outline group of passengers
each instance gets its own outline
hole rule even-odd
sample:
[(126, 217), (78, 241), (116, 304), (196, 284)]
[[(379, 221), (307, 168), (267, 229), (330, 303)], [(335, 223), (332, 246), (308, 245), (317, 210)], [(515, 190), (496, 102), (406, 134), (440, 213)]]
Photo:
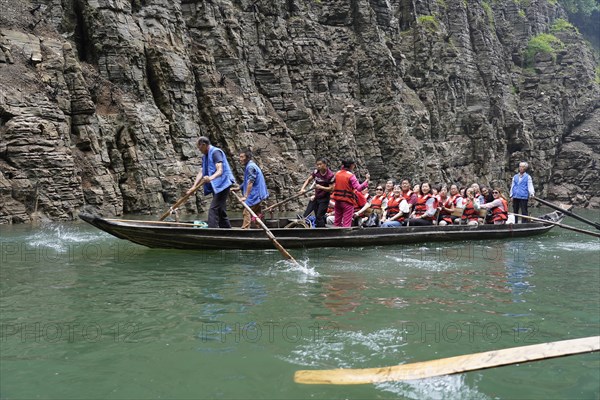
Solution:
[[(314, 212), (316, 228), (329, 226), (348, 227), (355, 223), (367, 226), (379, 226), (386, 227), (461, 224), (476, 225), (482, 223), (504, 224), (508, 218), (508, 202), (499, 189), (480, 188), (476, 183), (467, 188), (460, 188), (456, 185), (433, 187), (427, 181), (411, 188), (410, 181), (404, 180), (398, 185), (392, 179), (383, 186), (377, 185), (375, 194), (371, 195), (368, 188), (370, 176), (367, 172), (364, 182), (360, 183), (353, 172), (357, 164), (351, 160), (343, 160), (341, 169), (335, 173), (330, 170), (325, 159), (317, 159), (315, 169), (303, 184), (300, 193), (305, 193), (309, 184), (314, 181), (315, 191), (304, 214), (304, 219)], [(251, 150), (239, 151), (239, 160), (244, 169), (244, 177), (240, 186), (236, 185), (232, 170), (222, 150), (212, 145), (207, 137), (201, 136), (196, 143), (198, 150), (203, 154), (201, 167), (192, 186), (187, 192), (187, 197), (203, 186), (205, 195), (214, 194), (208, 213), (208, 228), (231, 228), (226, 209), (227, 198), (230, 191), (240, 191), (238, 198), (245, 206), (243, 228), (248, 228), (256, 222), (256, 215), (261, 215), (262, 205), (269, 196), (264, 176), (260, 168), (254, 161)], [(523, 161), (519, 166), (519, 173), (513, 177), (510, 194), (516, 216), (520, 207), (527, 216), (527, 200), (534, 195), (532, 179), (526, 172), (528, 165)]]
[(435, 186), (426, 181), (413, 186), (407, 178), (398, 184), (393, 180), (389, 180), (383, 185), (377, 185), (374, 194), (369, 193), (368, 185), (370, 178), (368, 173), (361, 184), (353, 173), (356, 166), (353, 160), (343, 161), (341, 170), (334, 174), (328, 167), (325, 158), (316, 161), (316, 168), (306, 180), (299, 193), (305, 193), (309, 184), (313, 181), (315, 191), (303, 215), (304, 219), (314, 213), (316, 227), (334, 226), (345, 227), (354, 225), (392, 227), (461, 224), (476, 225), (485, 223), (504, 224), (508, 219), (508, 201), (499, 189), (481, 188), (476, 182), (469, 187), (459, 187), (455, 184)]

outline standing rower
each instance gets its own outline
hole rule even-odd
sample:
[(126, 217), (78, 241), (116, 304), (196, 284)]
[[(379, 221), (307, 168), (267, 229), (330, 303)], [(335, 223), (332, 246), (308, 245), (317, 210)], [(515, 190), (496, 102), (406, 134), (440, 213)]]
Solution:
[(202, 160), (202, 167), (196, 178), (193, 186), (186, 193), (191, 194), (193, 188), (203, 182), (204, 195), (213, 194), (213, 198), (208, 213), (208, 228), (231, 228), (231, 227), (226, 211), (227, 200), (231, 186), (236, 182), (224, 153), (221, 149), (211, 145), (209, 139), (204, 136), (200, 136), (197, 142), (197, 147), (203, 155)]
[(314, 180), (315, 182), (315, 193), (311, 199), (303, 215), (305, 219), (310, 213), (314, 211), (316, 219), (315, 223), (316, 227), (325, 227), (326, 223), (326, 215), (331, 193), (333, 191), (335, 174), (328, 168), (327, 159), (321, 158), (316, 161), (316, 168), (305, 181), (299, 193), (304, 193), (307, 185)]

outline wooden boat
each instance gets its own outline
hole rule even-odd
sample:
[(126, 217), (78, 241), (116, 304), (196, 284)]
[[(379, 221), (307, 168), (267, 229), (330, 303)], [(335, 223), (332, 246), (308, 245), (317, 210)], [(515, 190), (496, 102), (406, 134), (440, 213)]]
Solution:
[[(389, 245), (409, 243), (467, 240), (485, 240), (524, 237), (547, 233), (554, 226), (539, 222), (522, 224), (470, 226), (466, 225), (384, 228), (376, 227), (364, 228), (360, 227), (342, 228), (295, 229), (285, 228), (293, 219), (282, 218), (264, 221), (284, 248), (347, 247), (355, 247)], [(234, 226), (241, 226), (241, 220), (232, 220), (233, 229), (213, 228), (203, 228), (193, 222), (173, 222), (130, 220), (105, 218), (88, 214), (79, 214), (80, 218), (98, 228), (119, 238), (152, 248), (160, 248), (196, 250), (243, 249), (272, 249), (273, 245), (262, 229), (239, 229)], [(556, 210), (555, 212), (538, 217), (553, 222), (560, 222), (565, 216)]]

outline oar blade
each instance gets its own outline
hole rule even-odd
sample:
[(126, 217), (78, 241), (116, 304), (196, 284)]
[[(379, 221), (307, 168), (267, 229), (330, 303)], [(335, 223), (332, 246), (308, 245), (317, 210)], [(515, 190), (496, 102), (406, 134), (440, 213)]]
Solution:
[(539, 344), (473, 354), (423, 362), (388, 367), (361, 369), (307, 370), (296, 371), (294, 378), (295, 383), (310, 384), (333, 384), (337, 385), (366, 384), (390, 381), (399, 381), (420, 379), (466, 372), (520, 363), (584, 353), (600, 351), (600, 336), (584, 338)]

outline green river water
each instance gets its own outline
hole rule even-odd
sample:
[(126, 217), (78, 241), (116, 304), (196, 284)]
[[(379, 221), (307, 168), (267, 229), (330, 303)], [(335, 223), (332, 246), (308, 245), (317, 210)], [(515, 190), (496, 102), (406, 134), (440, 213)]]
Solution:
[[(546, 235), (522, 239), (339, 249), (291, 250), (305, 267), (290, 267), (276, 251), (193, 252), (149, 249), (119, 240), (82, 222), (38, 225), (0, 226), (0, 399), (320, 399), (395, 398), (424, 399), (598, 399), (600, 395), (600, 353), (581, 355), (424, 380), (353, 386), (300, 385), (293, 382), (294, 371), (302, 369), (361, 368), (395, 365), (530, 344), (600, 335), (600, 239), (556, 228)], [(595, 229), (568, 218), (563, 222), (591, 230)], [(600, 213), (580, 211), (582, 215), (598, 221)]]

